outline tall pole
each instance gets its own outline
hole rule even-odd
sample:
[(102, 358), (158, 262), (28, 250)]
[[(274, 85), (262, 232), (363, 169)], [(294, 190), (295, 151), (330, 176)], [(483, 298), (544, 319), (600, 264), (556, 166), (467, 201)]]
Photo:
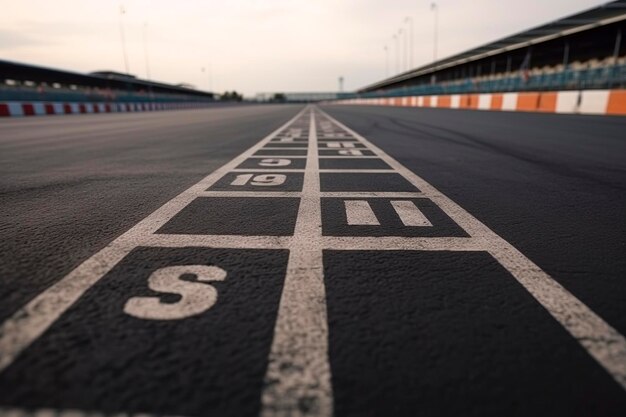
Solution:
[(209, 91), (211, 91), (212, 93), (213, 87), (213, 61), (211, 60), (209, 64)]
[(123, 4), (120, 4), (120, 31), (121, 39), (123, 54), (125, 69), (126, 74), (129, 74), (128, 56), (127, 55), (125, 38), (124, 23), (125, 8), (124, 8)]
[(212, 88), (211, 83), (212, 85), (212, 76), (210, 64), (209, 66), (201, 68), (201, 72), (204, 74), (206, 71), (206, 74), (208, 82), (208, 91), (210, 92)]
[(434, 34), (433, 55), (433, 61), (434, 63), (437, 59), (438, 39), (438, 6), (434, 1), (431, 5), (431, 10), (433, 11), (434, 15)]
[(405, 57), (405, 70), (409, 70), (409, 31), (405, 29), (404, 31), (405, 37), (404, 53)]
[(414, 22), (412, 17), (408, 16), (407, 18), (406, 16), (405, 22), (409, 24), (409, 67), (413, 69), (414, 61)]
[(393, 35), (395, 50), (396, 54), (395, 65), (395, 74), (399, 73), (399, 40), (397, 35), (395, 34)]
[(387, 45), (384, 46), (385, 56), (385, 76), (386, 78), (389, 77), (389, 49)]
[(404, 53), (406, 42), (406, 37), (404, 36), (404, 32), (403, 28), (400, 28), (398, 34), (400, 41), (399, 47), (400, 45), (399, 53), (401, 58), (400, 59), (400, 72), (403, 72), (405, 67), (405, 53)]
[(146, 76), (147, 80), (150, 80), (150, 72), (149, 57), (148, 48), (147, 35), (148, 23), (144, 21), (143, 30), (143, 40), (144, 52), (144, 56), (146, 71)]

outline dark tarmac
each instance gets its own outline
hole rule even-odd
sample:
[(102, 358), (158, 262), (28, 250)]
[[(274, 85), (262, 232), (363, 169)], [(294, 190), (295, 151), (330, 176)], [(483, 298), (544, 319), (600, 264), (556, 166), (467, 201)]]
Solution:
[[(361, 106), (322, 106), (318, 107), (376, 146), (372, 146), (311, 107), (273, 139), (240, 160), (239, 155), (296, 116), (305, 106), (262, 105), (167, 112), (48, 117), (0, 120), (0, 323), (0, 411), (20, 416), (40, 410), (91, 412), (195, 416), (577, 416), (621, 416), (626, 414), (626, 255), (626, 118)], [(155, 270), (211, 264), (226, 273), (203, 278), (185, 271), (174, 281), (156, 283)], [(124, 249), (117, 262), (104, 255), (96, 263), (111, 266), (96, 273), (82, 263), (116, 245)], [(194, 291), (206, 289), (208, 280), (217, 298), (192, 314), (193, 305), (211, 298), (193, 298)], [(509, 244), (524, 255), (509, 265), (497, 253)], [(154, 308), (129, 310), (129, 300), (158, 300)], [(181, 319), (155, 319), (155, 313), (174, 306)], [(149, 237), (132, 233), (138, 223), (154, 228)], [(542, 285), (544, 271), (566, 291)], [(37, 304), (37, 296), (60, 293), (51, 304)], [(466, 212), (485, 225), (489, 233), (482, 235)], [(72, 271), (81, 271), (70, 286), (63, 284)], [(424, 181), (418, 181), (398, 167), (397, 161)], [(83, 276), (94, 281), (77, 292)], [(186, 201), (170, 211), (171, 201)], [(212, 178), (204, 178), (231, 161)], [(445, 196), (461, 208), (452, 209)]]

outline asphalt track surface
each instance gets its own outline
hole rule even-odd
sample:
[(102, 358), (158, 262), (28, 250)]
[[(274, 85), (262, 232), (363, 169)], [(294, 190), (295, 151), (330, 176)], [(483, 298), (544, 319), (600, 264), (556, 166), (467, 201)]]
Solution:
[(626, 414), (626, 243), (626, 120), (620, 118), (377, 107), (244, 106), (220, 109), (9, 120), (0, 121), (0, 246), (0, 413), (18, 416), (54, 410), (66, 415), (137, 413), (192, 416), (458, 416), (621, 416)]

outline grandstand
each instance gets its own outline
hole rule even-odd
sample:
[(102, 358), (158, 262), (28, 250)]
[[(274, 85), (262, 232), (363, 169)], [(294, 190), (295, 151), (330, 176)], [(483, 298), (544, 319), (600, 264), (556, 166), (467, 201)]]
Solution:
[(619, 0), (555, 21), (507, 37), (394, 76), (368, 86), (358, 91), (353, 97), (399, 97), (403, 96), (478, 93), (500, 93), (517, 91), (550, 91), (626, 88), (626, 49), (622, 38), (626, 28), (626, 0)]
[(132, 75), (108, 71), (101, 71), (85, 74), (2, 60), (0, 60), (0, 101), (31, 102), (120, 103), (198, 103), (214, 101), (214, 93), (196, 90), (187, 85), (173, 85), (140, 79)]

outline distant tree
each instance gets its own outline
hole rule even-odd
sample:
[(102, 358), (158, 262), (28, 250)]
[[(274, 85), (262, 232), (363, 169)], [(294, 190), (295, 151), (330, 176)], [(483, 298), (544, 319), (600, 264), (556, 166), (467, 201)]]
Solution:
[(224, 92), (219, 98), (223, 101), (235, 101), (239, 102), (243, 100), (243, 96), (235, 91), (234, 89), (232, 92), (227, 92), (229, 91)]
[(270, 100), (272, 102), (286, 102), (286, 97), (284, 93), (275, 93)]

